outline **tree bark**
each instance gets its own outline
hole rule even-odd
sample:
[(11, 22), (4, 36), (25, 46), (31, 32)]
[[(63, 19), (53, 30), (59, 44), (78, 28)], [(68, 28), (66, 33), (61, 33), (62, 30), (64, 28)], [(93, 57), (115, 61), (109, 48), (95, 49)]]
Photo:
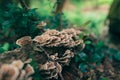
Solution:
[(119, 33), (120, 35), (120, 0), (113, 0), (113, 2), (110, 8), (108, 16), (109, 22), (110, 20), (109, 27), (109, 32), (115, 35), (118, 35), (120, 37)]

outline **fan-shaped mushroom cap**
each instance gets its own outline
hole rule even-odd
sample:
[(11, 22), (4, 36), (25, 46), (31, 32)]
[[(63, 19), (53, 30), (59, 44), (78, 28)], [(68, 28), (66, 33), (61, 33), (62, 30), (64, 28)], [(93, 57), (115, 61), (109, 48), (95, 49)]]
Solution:
[(26, 45), (27, 44), (31, 44), (32, 42), (32, 40), (30, 36), (27, 36), (23, 37), (17, 40), (16, 43), (17, 45), (22, 46)]

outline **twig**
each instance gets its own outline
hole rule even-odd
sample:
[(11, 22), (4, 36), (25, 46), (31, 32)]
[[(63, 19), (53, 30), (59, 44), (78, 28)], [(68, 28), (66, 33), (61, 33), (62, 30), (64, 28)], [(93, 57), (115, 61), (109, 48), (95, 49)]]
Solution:
[(66, 0), (57, 0), (56, 5), (57, 3), (56, 9), (56, 13), (62, 13)]
[(61, 80), (65, 80), (64, 79), (61, 73), (59, 73), (59, 75), (61, 79)]
[(25, 10), (29, 10), (29, 8), (26, 4), (24, 0), (19, 0), (19, 1), (21, 5)]
[(63, 29), (62, 28), (62, 14), (63, 8), (65, 4), (66, 0), (57, 0), (56, 5), (57, 3), (56, 10), (56, 15), (58, 16), (59, 14), (59, 30)]

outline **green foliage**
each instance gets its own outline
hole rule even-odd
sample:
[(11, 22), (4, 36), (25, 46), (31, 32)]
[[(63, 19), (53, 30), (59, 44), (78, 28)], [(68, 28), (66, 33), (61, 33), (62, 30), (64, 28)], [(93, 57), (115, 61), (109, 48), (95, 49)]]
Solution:
[(5, 43), (2, 45), (0, 45), (0, 53), (7, 51), (8, 51), (10, 46), (9, 43), (5, 42), (7, 43)]
[(63, 13), (62, 16), (62, 23), (60, 20), (61, 14), (57, 14), (53, 16), (49, 16), (45, 18), (48, 20), (48, 26), (47, 24), (46, 28), (53, 29), (58, 29), (58, 31), (61, 24), (62, 28), (67, 28), (68, 24), (68, 21), (65, 17)]
[(103, 43), (104, 42), (96, 42), (98, 43), (93, 42), (90, 38), (86, 38), (85, 41), (85, 48), (80, 52), (78, 54), (75, 59), (76, 62), (79, 63), (79, 68), (82, 72), (86, 72), (90, 70), (88, 69), (91, 68), (91, 69), (95, 67), (91, 64), (97, 63), (95, 64), (99, 65), (103, 62), (102, 61), (104, 58), (105, 57), (104, 50), (108, 49), (107, 48)]
[(116, 52), (114, 55), (114, 59), (118, 61), (120, 61), (120, 52)]
[(102, 42), (100, 42), (97, 44), (94, 43), (90, 41), (85, 41), (85, 45), (86, 45), (83, 51), (81, 52), (79, 52), (78, 56), (80, 60), (79, 59), (80, 62), (89, 63), (100, 63), (104, 57), (104, 53), (102, 51), (104, 47), (105, 50), (104, 44), (103, 46)]
[[(35, 7), (34, 9), (30, 9), (27, 11), (24, 9), (14, 4), (9, 3), (11, 4), (6, 5), (6, 9), (2, 8), (0, 8), (0, 41), (1, 41), (3, 45), (0, 50), (1, 50), (0, 53), (4, 52), (5, 51), (13, 49), (17, 47), (15, 44), (16, 39), (17, 39), (23, 36), (28, 36), (28, 35), (32, 37), (33, 37), (39, 34), (40, 32), (38, 28), (36, 28), (36, 25), (42, 20), (41, 18), (36, 11)], [(9, 48), (4, 48), (3, 50), (4, 44), (5, 43), (7, 42), (9, 46)]]
[(100, 80), (109, 80), (109, 79), (104, 77), (100, 77)]
[[(1, 24), (0, 29), (2, 30), (2, 34), (6, 36), (4, 37), (9, 37), (16, 36), (17, 38), (28, 35), (32, 36), (36, 36), (34, 35), (38, 34), (38, 32), (36, 26), (40, 20), (40, 18), (36, 12), (36, 9), (31, 9), (27, 11), (15, 5), (11, 4), (10, 4), (6, 7), (8, 7), (8, 10), (2, 10), (0, 11), (2, 15), (0, 15), (0, 26)], [(35, 19), (33, 18), (37, 18), (37, 20)]]
[(79, 66), (79, 69), (83, 72), (88, 72), (87, 67), (89, 66), (85, 63), (81, 63)]
[[(104, 60), (106, 57), (113, 61), (115, 61), (119, 62), (120, 60), (120, 51), (117, 50), (112, 48), (107, 47), (104, 43), (105, 42), (100, 41), (96, 41), (89, 37), (86, 37), (85, 39), (84, 37), (85, 47), (80, 53), (79, 51), (75, 58), (75, 62), (77, 63), (80, 70), (81, 71), (84, 73), (84, 72), (88, 72), (96, 67), (94, 64), (96, 64), (98, 66), (102, 65), (101, 64), (103, 65)], [(107, 78), (101, 77), (100, 80), (108, 80)]]

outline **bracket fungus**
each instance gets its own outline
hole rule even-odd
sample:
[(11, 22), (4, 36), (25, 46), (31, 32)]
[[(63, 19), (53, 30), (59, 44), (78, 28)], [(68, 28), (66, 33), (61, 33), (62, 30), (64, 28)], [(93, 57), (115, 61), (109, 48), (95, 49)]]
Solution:
[[(47, 30), (41, 35), (39, 35), (32, 39), (31, 38), (30, 36), (26, 36), (19, 39), (15, 42), (21, 47), (11, 51), (7, 52), (2, 54), (0, 54), (0, 64), (1, 62), (0, 71), (0, 80), (33, 80), (32, 77), (33, 74), (37, 74), (35, 73), (35, 69), (37, 66), (39, 73), (43, 79), (43, 80), (48, 79), (46, 80), (55, 79), (61, 78), (61, 80), (65, 79), (63, 78), (61, 73), (64, 67), (65, 66), (69, 66), (72, 58), (76, 55), (76, 52), (82, 50), (84, 47), (84, 42), (83, 40), (79, 38), (79, 34), (83, 33), (79, 30), (71, 28), (72, 29), (66, 29), (61, 31), (53, 30)], [(32, 59), (33, 62), (37, 63), (36, 67), (33, 68), (33, 65), (29, 64), (32, 62), (27, 60)], [(5, 79), (2, 78), (6, 77), (5, 78)], [(7, 76), (8, 74), (8, 78)]]
[(32, 79), (31, 75), (34, 74), (34, 70), (32, 66), (28, 64), (23, 62), (20, 60), (15, 60), (10, 64), (2, 64), (0, 68), (0, 80), (32, 80)]

